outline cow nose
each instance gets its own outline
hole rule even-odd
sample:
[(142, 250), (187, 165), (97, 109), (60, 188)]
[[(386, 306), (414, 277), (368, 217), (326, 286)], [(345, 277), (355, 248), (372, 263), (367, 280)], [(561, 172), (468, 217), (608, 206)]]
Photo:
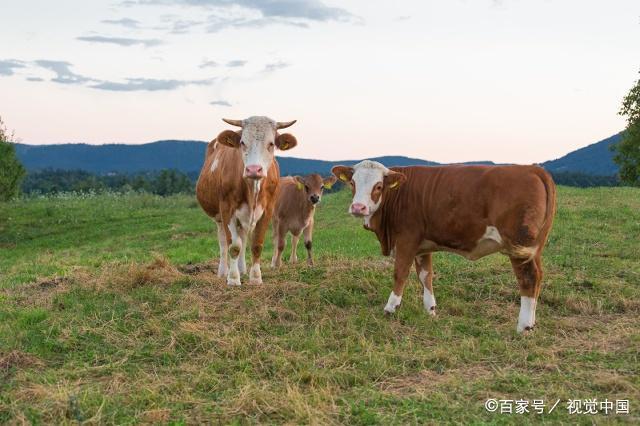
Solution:
[(245, 167), (245, 176), (252, 179), (260, 179), (264, 177), (264, 174), (263, 167), (259, 165), (250, 165)]
[(318, 195), (314, 194), (310, 196), (310, 199), (311, 203), (315, 204), (319, 202), (320, 198)]
[(367, 206), (361, 203), (353, 203), (351, 206), (351, 214), (355, 216), (363, 216), (367, 214)]

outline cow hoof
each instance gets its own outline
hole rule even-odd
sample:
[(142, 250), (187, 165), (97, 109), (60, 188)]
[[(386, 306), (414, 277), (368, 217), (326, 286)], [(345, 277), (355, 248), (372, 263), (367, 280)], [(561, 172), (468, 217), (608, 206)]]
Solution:
[(385, 305), (384, 311), (385, 315), (391, 315), (395, 314), (396, 310), (399, 306), (394, 307), (392, 306), (387, 305), (386, 307)]
[(517, 333), (526, 335), (527, 334), (531, 333), (534, 329), (534, 325), (524, 325), (518, 324), (517, 329)]
[(427, 310), (428, 315), (429, 315), (435, 318), (436, 314), (435, 306), (433, 306)]
[(227, 279), (227, 285), (230, 286), (241, 286), (241, 282), (239, 278), (235, 279)]
[(252, 285), (262, 285), (263, 283), (262, 279), (251, 279), (249, 283)]

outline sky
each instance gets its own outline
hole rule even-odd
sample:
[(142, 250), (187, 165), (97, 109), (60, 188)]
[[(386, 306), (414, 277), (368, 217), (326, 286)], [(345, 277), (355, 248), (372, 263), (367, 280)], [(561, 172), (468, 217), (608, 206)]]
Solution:
[(137, 144), (166, 139), (209, 140), (228, 127), (220, 118), (240, 119), (262, 114), (279, 121), (299, 120), (289, 131), (298, 138), (298, 146), (283, 155), (333, 160), (402, 155), (441, 162), (485, 160), (528, 164), (553, 159), (622, 131), (626, 121), (617, 114), (622, 99), (640, 75), (640, 0), (627, 0), (291, 0), (0, 0), (0, 117), (24, 144), (86, 143), (93, 144), (118, 143)]

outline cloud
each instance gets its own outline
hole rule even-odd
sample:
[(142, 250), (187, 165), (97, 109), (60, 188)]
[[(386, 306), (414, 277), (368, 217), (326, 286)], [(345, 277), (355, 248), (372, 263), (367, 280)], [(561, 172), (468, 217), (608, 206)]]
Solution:
[(145, 47), (150, 47), (157, 46), (164, 43), (160, 40), (156, 39), (142, 39), (126, 38), (118, 37), (96, 36), (82, 36), (75, 39), (82, 41), (96, 43), (114, 44), (122, 46), (128, 46), (141, 45)]
[(315, 21), (342, 21), (344, 22), (354, 20), (355, 16), (346, 10), (341, 8), (327, 6), (321, 0), (136, 0), (128, 0), (120, 4), (127, 6), (140, 5), (178, 5), (199, 7), (206, 8), (225, 8), (240, 7), (251, 11), (258, 12), (264, 17), (273, 17), (303, 19)]
[(242, 60), (232, 60), (226, 63), (226, 67), (242, 67), (247, 64), (248, 61)]
[(290, 66), (291, 64), (287, 63), (283, 61), (277, 61), (277, 62), (266, 64), (264, 69), (263, 70), (264, 73), (270, 73)]
[(210, 102), (210, 105), (217, 106), (232, 107), (232, 104), (224, 100), (218, 100)]
[(115, 25), (124, 26), (122, 27), (133, 29), (138, 29), (140, 24), (140, 22), (134, 19), (128, 18), (120, 18), (122, 19), (114, 20), (102, 20), (101, 23)]
[(217, 67), (219, 65), (217, 62), (210, 60), (205, 59), (199, 66), (201, 68)]
[(38, 60), (34, 63), (40, 67), (54, 72), (57, 75), (50, 81), (63, 84), (83, 84), (94, 80), (88, 77), (77, 74), (71, 71), (70, 68), (73, 65), (68, 62), (64, 61)]
[(9, 76), (14, 75), (14, 69), (26, 68), (24, 62), (15, 60), (0, 60), (0, 76)]
[(103, 81), (89, 87), (96, 89), (110, 91), (123, 91), (127, 92), (134, 91), (167, 91), (190, 85), (209, 85), (213, 83), (215, 79), (197, 80), (184, 80), (162, 79), (130, 78), (124, 83), (109, 81)]
[(251, 19), (243, 18), (235, 18), (231, 19), (213, 15), (208, 18), (206, 29), (207, 32), (212, 33), (218, 32), (228, 28), (263, 28), (267, 26), (277, 24), (302, 28), (308, 28), (309, 26), (306, 22), (294, 21), (275, 17)]
[[(219, 80), (215, 78), (192, 80), (164, 79), (142, 78), (126, 78), (124, 82), (103, 80), (78, 74), (72, 71), (73, 65), (67, 61), (49, 60), (40, 59), (33, 62), (28, 62), (12, 60), (0, 60), (0, 75), (13, 75), (13, 68), (23, 68), (32, 70), (39, 68), (53, 72), (56, 75), (48, 81), (61, 84), (76, 85), (80, 85), (98, 90), (130, 92), (135, 91), (168, 91), (187, 86), (196, 85), (201, 86), (210, 85)], [(32, 82), (40, 82), (45, 80), (43, 78), (35, 76), (27, 76), (26, 80)]]

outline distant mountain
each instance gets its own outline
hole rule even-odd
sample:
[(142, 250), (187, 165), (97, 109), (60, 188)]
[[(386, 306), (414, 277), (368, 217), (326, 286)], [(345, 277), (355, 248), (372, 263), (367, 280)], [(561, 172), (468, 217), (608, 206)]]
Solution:
[[(72, 144), (50, 145), (37, 145), (16, 144), (16, 153), (29, 172), (45, 169), (81, 170), (97, 174), (106, 174), (111, 172), (130, 173), (168, 169), (175, 169), (196, 177), (202, 165), (207, 143), (199, 141), (184, 141), (167, 140), (138, 145), (113, 144), (105, 145)], [(616, 175), (618, 168), (613, 162), (613, 153), (609, 151), (609, 146), (621, 139), (619, 134), (599, 142), (572, 152), (558, 159), (541, 164), (547, 169), (555, 173), (573, 172), (607, 176)], [(361, 160), (328, 161), (290, 157), (278, 157), (282, 175), (317, 173), (327, 174), (335, 164), (354, 164)], [(400, 156), (385, 156), (372, 159), (389, 166), (424, 165), (439, 165), (435, 162)], [(489, 161), (466, 162), (466, 164), (495, 164)]]
[(154, 170), (169, 169), (175, 169), (185, 172), (196, 171), (200, 169), (206, 148), (206, 143), (197, 141), (160, 141), (151, 143), (138, 145), (111, 144), (105, 145), (70, 144), (50, 145), (32, 145), (16, 144), (16, 151), (19, 158), (28, 171), (34, 171), (48, 168), (70, 170), (78, 169), (100, 174), (112, 172), (122, 172), (129, 173)]
[[(198, 141), (172, 141), (168, 140), (139, 145), (112, 144), (104, 145), (71, 144), (51, 145), (34, 145), (16, 144), (16, 153), (29, 172), (45, 169), (82, 170), (98, 174), (106, 174), (112, 172), (130, 173), (166, 169), (176, 169), (190, 175), (197, 174), (202, 166), (207, 143)], [(289, 157), (278, 157), (282, 175), (317, 173), (327, 174), (335, 164), (355, 164), (361, 160), (329, 161)], [(439, 163), (399, 156), (387, 156), (372, 159), (389, 166), (419, 165), (434, 165)]]
[(601, 141), (576, 150), (560, 158), (542, 163), (543, 168), (555, 173), (572, 172), (578, 172), (591, 175), (608, 176), (615, 175), (618, 171), (618, 167), (613, 161), (614, 152), (610, 150), (610, 146), (620, 141), (622, 137), (621, 132)]

